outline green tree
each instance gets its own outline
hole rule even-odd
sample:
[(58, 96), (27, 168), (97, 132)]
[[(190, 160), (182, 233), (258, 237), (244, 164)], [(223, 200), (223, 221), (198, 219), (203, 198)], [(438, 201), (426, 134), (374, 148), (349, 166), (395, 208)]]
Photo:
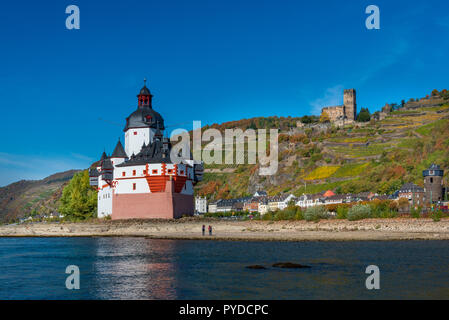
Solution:
[(362, 108), (359, 114), (358, 113), (357, 121), (362, 122), (369, 122), (371, 118), (371, 115), (368, 109), (366, 108)]
[(301, 118), (301, 122), (305, 124), (309, 124), (313, 122), (313, 119), (309, 116), (306, 115)]
[(86, 170), (81, 172), (76, 173), (69, 183), (64, 189), (60, 201), (59, 212), (63, 214), (66, 219), (75, 221), (84, 220), (92, 217), (96, 217), (97, 203), (97, 192), (89, 184), (89, 178), (88, 171)]

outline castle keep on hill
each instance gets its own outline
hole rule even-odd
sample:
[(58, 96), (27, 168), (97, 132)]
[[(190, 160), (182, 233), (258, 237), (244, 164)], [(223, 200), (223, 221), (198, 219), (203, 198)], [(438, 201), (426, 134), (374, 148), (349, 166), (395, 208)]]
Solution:
[(203, 167), (202, 163), (194, 161), (191, 156), (180, 163), (173, 163), (170, 153), (172, 146), (169, 139), (163, 136), (164, 121), (161, 115), (152, 108), (152, 95), (145, 84), (138, 95), (138, 108), (126, 119), (125, 134), (125, 148), (119, 140), (113, 153), (109, 156), (104, 152), (100, 160), (89, 170), (90, 184), (98, 189), (98, 218), (109, 216), (113, 219), (152, 218), (165, 218), (169, 219), (178, 218), (184, 215), (193, 215), (194, 209), (193, 188), (194, 184), (202, 179)]
[(344, 104), (339, 106), (334, 106), (324, 107), (322, 110), (322, 114), (327, 113), (331, 122), (334, 122), (340, 120), (344, 120), (355, 121), (357, 116), (356, 92), (355, 89), (344, 89)]

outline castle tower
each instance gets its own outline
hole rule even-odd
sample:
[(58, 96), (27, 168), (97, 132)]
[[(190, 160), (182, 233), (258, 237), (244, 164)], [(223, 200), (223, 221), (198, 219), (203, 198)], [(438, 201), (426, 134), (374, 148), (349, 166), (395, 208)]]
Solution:
[(426, 203), (434, 203), (439, 201), (443, 201), (443, 179), (444, 171), (440, 169), (440, 165), (432, 164), (428, 169), (423, 171), (424, 180), (424, 184), (426, 196)]
[(127, 156), (130, 157), (137, 154), (141, 151), (143, 145), (149, 145), (153, 140), (154, 135), (156, 132), (158, 126), (163, 132), (164, 128), (164, 121), (160, 114), (152, 108), (152, 98), (153, 96), (150, 91), (146, 86), (146, 80), (144, 80), (144, 85), (137, 96), (138, 100), (138, 107), (126, 120), (126, 125), (124, 129), (125, 135), (125, 151)]
[(357, 115), (356, 94), (356, 93), (355, 89), (345, 89), (344, 92), (344, 112), (347, 118), (347, 119), (356, 121)]

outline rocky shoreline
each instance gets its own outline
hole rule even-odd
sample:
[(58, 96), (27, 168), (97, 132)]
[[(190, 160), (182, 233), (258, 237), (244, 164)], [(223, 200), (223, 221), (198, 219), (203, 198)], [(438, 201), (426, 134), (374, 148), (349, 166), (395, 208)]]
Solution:
[[(229, 221), (214, 219), (184, 218), (177, 220), (141, 220), (119, 221), (94, 221), (78, 223), (38, 223), (0, 226), (0, 237), (113, 237), (117, 236), (144, 237), (159, 239), (214, 240), (269, 241), (350, 241), (373, 240), (449, 240), (449, 219), (443, 219), (438, 222), (427, 219), (398, 218), (394, 219), (370, 219), (357, 221), (337, 220), (324, 220), (319, 222), (293, 221)], [(202, 224), (213, 227), (213, 235), (201, 235)]]

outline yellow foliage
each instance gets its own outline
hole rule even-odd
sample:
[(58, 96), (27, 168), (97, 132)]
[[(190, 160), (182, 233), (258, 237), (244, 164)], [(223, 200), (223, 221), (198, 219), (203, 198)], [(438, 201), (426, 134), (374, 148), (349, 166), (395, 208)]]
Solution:
[(306, 180), (314, 180), (325, 179), (329, 177), (337, 171), (340, 167), (341, 166), (325, 166), (323, 167), (319, 167), (312, 171), (305, 179)]

